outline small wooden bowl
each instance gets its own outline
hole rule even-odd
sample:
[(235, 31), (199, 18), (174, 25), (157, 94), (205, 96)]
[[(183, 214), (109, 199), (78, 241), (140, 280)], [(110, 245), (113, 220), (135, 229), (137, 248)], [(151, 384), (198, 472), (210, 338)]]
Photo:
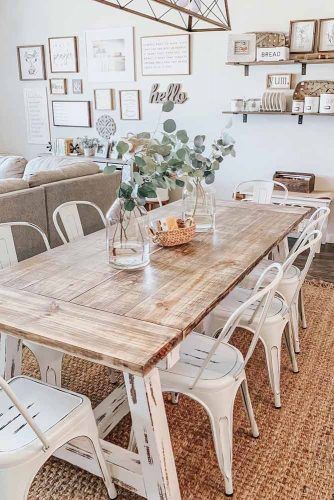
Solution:
[(159, 231), (154, 233), (154, 235), (152, 231), (152, 241), (155, 243), (164, 247), (171, 247), (181, 245), (190, 242), (195, 236), (195, 231), (196, 227), (193, 223), (193, 225), (189, 227), (176, 229), (168, 231)]

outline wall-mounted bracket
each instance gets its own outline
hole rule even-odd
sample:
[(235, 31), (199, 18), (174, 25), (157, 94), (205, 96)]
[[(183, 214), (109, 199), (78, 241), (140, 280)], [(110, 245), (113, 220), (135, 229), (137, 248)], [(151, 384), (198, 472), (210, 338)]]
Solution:
[(245, 112), (243, 115), (243, 123), (247, 123), (248, 119), (248, 116)]
[(307, 74), (307, 64), (303, 62), (302, 65), (302, 69), (301, 73), (303, 76)]
[(249, 76), (249, 65), (245, 65), (244, 68), (244, 76)]
[(303, 123), (303, 115), (298, 115), (298, 124), (302, 125)]

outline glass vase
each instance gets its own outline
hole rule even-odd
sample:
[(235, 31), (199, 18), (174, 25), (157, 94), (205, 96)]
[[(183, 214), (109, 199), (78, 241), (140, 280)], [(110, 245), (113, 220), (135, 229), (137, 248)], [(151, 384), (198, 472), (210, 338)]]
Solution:
[(186, 183), (183, 192), (183, 218), (187, 218), (192, 217), (196, 225), (196, 232), (207, 232), (215, 229), (215, 214), (216, 210), (215, 199), (215, 194), (213, 188), (207, 185), (199, 179)]
[(118, 198), (111, 207), (107, 214), (107, 245), (109, 258), (109, 262), (114, 268), (121, 269), (139, 269), (144, 267), (150, 262), (149, 249), (149, 238), (147, 228), (149, 224), (147, 212), (144, 207), (137, 206), (131, 211), (125, 210), (123, 200)]

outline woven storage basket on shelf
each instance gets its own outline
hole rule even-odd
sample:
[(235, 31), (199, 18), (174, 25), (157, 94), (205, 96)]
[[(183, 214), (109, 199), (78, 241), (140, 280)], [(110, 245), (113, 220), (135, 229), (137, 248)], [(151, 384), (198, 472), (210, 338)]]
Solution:
[(152, 237), (152, 241), (155, 243), (165, 247), (170, 247), (184, 244), (190, 242), (194, 238), (196, 226), (193, 225), (189, 227), (176, 229), (168, 231), (161, 231), (155, 232), (154, 236)]

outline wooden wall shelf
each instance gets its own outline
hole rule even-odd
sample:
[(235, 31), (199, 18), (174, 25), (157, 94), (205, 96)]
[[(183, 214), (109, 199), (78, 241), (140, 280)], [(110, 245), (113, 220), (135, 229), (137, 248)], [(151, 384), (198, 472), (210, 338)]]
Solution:
[(243, 122), (246, 123), (248, 122), (248, 115), (260, 115), (265, 116), (263, 115), (290, 116), (297, 116), (298, 118), (298, 124), (303, 124), (303, 118), (305, 115), (308, 116), (325, 116), (329, 117), (330, 116), (334, 117), (334, 113), (293, 113), (289, 111), (282, 112), (278, 111), (271, 111), (273, 112), (265, 111), (256, 112), (252, 111), (242, 111), (238, 112), (226, 111), (221, 112), (224, 114), (239, 115), (243, 115)]
[(265, 61), (243, 62), (227, 62), (226, 65), (240, 66), (244, 66), (244, 76), (249, 76), (249, 66), (268, 66), (283, 65), (287, 65), (302, 64), (302, 69), (301, 74), (306, 76), (306, 69), (308, 64), (334, 64), (334, 57), (329, 59), (298, 59), (283, 61)]

